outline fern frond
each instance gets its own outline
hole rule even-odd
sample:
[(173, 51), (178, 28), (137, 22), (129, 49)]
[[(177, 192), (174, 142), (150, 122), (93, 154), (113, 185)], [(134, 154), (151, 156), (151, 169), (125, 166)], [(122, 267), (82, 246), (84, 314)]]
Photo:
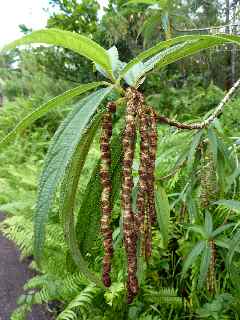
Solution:
[[(93, 306), (93, 301), (96, 295), (99, 291), (95, 286), (91, 284), (91, 285), (88, 286), (78, 295), (69, 303), (65, 310), (60, 313), (56, 319), (57, 320), (66, 320), (85, 319), (89, 319), (88, 316), (91, 312), (92, 304)], [(78, 311), (80, 312), (80, 316), (79, 318), (76, 312)]]
[(27, 314), (31, 309), (31, 307), (29, 305), (25, 304), (21, 306), (14, 310), (14, 312), (12, 314), (10, 319), (13, 320), (21, 320), (26, 319)]
[(11, 216), (13, 217), (6, 218), (0, 225), (0, 229), (4, 235), (5, 236), (10, 240), (12, 240), (16, 244), (19, 249), (21, 253), (21, 259), (28, 256), (32, 255), (33, 251), (33, 223), (28, 219), (27, 219), (23, 216)]
[(150, 289), (144, 290), (144, 297), (148, 303), (153, 303), (161, 305), (162, 304), (168, 304), (174, 306), (182, 306), (183, 301), (181, 297), (178, 296), (177, 291), (176, 289), (172, 288), (161, 288), (156, 291)]

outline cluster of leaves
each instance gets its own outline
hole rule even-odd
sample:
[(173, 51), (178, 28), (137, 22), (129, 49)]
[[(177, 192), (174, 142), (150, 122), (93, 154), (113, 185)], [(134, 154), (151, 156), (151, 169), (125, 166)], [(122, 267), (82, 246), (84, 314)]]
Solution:
[[(183, 316), (221, 319), (223, 316), (236, 317), (240, 315), (237, 301), (239, 292), (239, 235), (238, 226), (239, 200), (239, 158), (238, 137), (228, 139), (226, 134), (237, 135), (231, 127), (231, 119), (226, 116), (227, 130), (223, 129), (217, 120), (211, 127), (194, 133), (161, 127), (158, 133), (162, 138), (158, 150), (156, 180), (158, 224), (153, 231), (153, 256), (147, 266), (140, 255), (138, 273), (141, 290), (139, 297), (130, 307), (126, 307), (124, 282), (126, 277), (124, 268), (125, 258), (122, 248), (122, 225), (119, 201), (119, 182), (121, 174), (121, 141), (122, 115), (125, 105), (124, 99), (117, 99), (124, 94), (124, 83), (136, 87), (141, 86), (149, 72), (156, 67), (161, 68), (201, 50), (230, 42), (239, 43), (239, 36), (185, 36), (161, 42), (139, 55), (127, 64), (120, 61), (115, 46), (107, 51), (87, 37), (55, 29), (34, 32), (6, 49), (22, 44), (44, 42), (70, 49), (93, 61), (97, 70), (109, 80), (80, 85), (54, 98), (33, 111), (3, 140), (2, 145), (7, 145), (15, 135), (55, 107), (92, 90), (96, 90), (77, 102), (55, 133), (45, 158), (39, 185), (34, 228), (32, 218), (32, 201), (23, 212), (20, 204), (11, 205), (8, 200), (11, 196), (6, 190), (2, 192), (4, 206), (2, 210), (17, 213), (3, 222), (3, 232), (20, 246), (24, 257), (35, 253), (36, 261), (41, 261), (41, 265), (32, 264), (42, 274), (32, 279), (26, 286), (26, 293), (19, 301), (20, 309), (13, 315), (13, 319), (25, 314), (32, 304), (56, 301), (62, 301), (57, 319), (89, 318), (94, 319), (178, 319)], [(113, 159), (112, 170), (114, 217), (113, 222), (116, 228), (114, 234), (114, 246), (117, 253), (113, 263), (113, 285), (105, 292), (98, 279), (101, 268), (102, 250), (99, 229), (100, 209), (99, 202), (101, 190), (99, 178), (99, 153), (96, 149), (98, 130), (104, 108), (103, 101), (115, 99), (118, 105), (115, 119), (112, 145)], [(35, 169), (36, 161), (29, 159), (28, 165), (5, 168), (10, 172), (18, 172), (23, 178)], [(219, 98), (217, 89), (210, 87), (211, 98), (194, 110), (197, 114), (211, 108)], [(23, 180), (16, 184), (15, 194), (21, 184), (25, 193), (21, 203), (25, 206), (28, 193), (37, 191), (35, 184), (29, 188)], [(207, 290), (208, 274), (213, 264), (214, 270), (214, 293)], [(206, 207), (202, 205), (204, 189), (211, 190), (211, 198)], [(135, 159), (134, 174), (136, 178), (139, 159)], [(3, 178), (9, 183), (14, 178), (14, 174)], [(183, 106), (187, 89), (182, 88)], [(166, 97), (160, 96), (160, 103), (166, 104)], [(19, 148), (26, 142), (23, 135)], [(190, 94), (189, 107), (194, 102)], [(156, 97), (151, 96), (146, 100), (150, 102)], [(214, 241), (216, 252), (210, 246)], [(235, 112), (233, 101), (231, 112)], [(13, 154), (17, 150), (14, 143)], [(41, 134), (36, 138), (42, 140)], [(32, 241), (34, 236), (34, 249)]]

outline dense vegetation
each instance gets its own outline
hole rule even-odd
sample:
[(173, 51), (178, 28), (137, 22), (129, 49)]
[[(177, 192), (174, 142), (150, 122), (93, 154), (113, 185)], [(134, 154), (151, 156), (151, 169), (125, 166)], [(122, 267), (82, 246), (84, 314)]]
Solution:
[[(24, 293), (18, 300), (19, 308), (12, 314), (12, 319), (24, 319), (33, 304), (47, 304), (55, 319), (164, 319), (240, 319), (240, 279), (239, 214), (240, 210), (239, 161), (239, 98), (235, 94), (238, 88), (237, 76), (239, 68), (238, 56), (239, 38), (228, 34), (237, 33), (238, 1), (187, 1), (129, 1), (112, 0), (100, 20), (98, 15), (99, 5), (95, 0), (71, 1), (52, 0), (53, 12), (48, 21), (48, 29), (33, 33), (25, 26), (21, 26), (26, 35), (21, 41), (7, 47), (1, 57), (1, 75), (4, 104), (0, 110), (1, 142), (0, 210), (8, 214), (1, 226), (2, 232), (20, 248), (22, 259), (34, 256), (30, 265), (37, 274), (25, 284)], [(144, 212), (136, 237), (132, 233), (130, 213), (126, 216), (128, 204), (136, 215)], [(16, 49), (16, 45), (33, 42), (60, 45), (52, 47), (38, 46)], [(146, 210), (155, 196), (155, 200), (156, 222)], [(214, 27), (224, 25), (225, 35), (211, 35), (217, 33)], [(146, 194), (146, 205), (141, 212), (141, 194)], [(156, 138), (150, 139), (153, 132), (157, 133), (157, 148), (154, 156)], [(105, 288), (100, 281), (103, 268), (105, 285), (110, 288)], [(24, 117), (25, 121), (12, 132), (15, 125)], [(153, 142), (150, 149), (146, 147), (146, 138)], [(72, 31), (84, 36), (79, 37), (65, 31)], [(116, 113), (113, 107), (113, 100), (116, 105)], [(131, 154), (134, 145), (135, 155)]]

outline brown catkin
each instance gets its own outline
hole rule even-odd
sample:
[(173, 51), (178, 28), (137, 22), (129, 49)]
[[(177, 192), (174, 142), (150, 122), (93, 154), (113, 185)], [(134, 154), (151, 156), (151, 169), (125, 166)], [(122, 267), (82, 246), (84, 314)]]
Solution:
[(133, 183), (132, 168), (134, 156), (136, 132), (136, 115), (138, 108), (140, 108), (143, 103), (143, 96), (136, 90), (132, 88), (127, 88), (126, 95), (127, 104), (125, 120), (125, 128), (123, 140), (123, 170), (122, 193), (123, 224), (124, 242), (128, 263), (128, 279), (127, 283), (128, 295), (128, 303), (131, 303), (139, 290), (138, 282), (136, 274), (137, 272), (137, 230), (135, 214), (134, 214), (132, 206), (132, 193)]
[(216, 170), (214, 162), (213, 155), (209, 147), (210, 146), (205, 146), (206, 150), (202, 150), (202, 157), (201, 162), (202, 166), (200, 176), (201, 195), (200, 193), (201, 206), (204, 208), (207, 208), (211, 202), (216, 201), (218, 192), (217, 181)]
[(146, 108), (143, 104), (138, 110), (139, 125), (140, 139), (141, 137), (140, 146), (140, 154), (139, 177), (139, 191), (137, 197), (137, 202), (139, 225), (141, 237), (143, 241), (142, 246), (143, 254), (147, 260), (151, 256), (152, 248), (151, 229), (152, 225), (156, 222), (155, 199), (154, 184), (154, 176), (156, 155), (157, 141), (156, 116), (151, 108)]
[(215, 276), (216, 258), (216, 245), (214, 240), (210, 240), (209, 243), (209, 244), (211, 251), (211, 258), (210, 265), (208, 273), (208, 289), (210, 293), (214, 293), (215, 291)]
[(108, 111), (104, 114), (102, 122), (102, 130), (100, 140), (101, 161), (100, 172), (100, 177), (102, 186), (101, 203), (102, 212), (101, 223), (101, 230), (103, 237), (103, 243), (104, 251), (103, 264), (102, 279), (105, 286), (108, 287), (111, 285), (111, 280), (110, 276), (111, 268), (111, 260), (113, 255), (112, 234), (112, 230), (110, 225), (111, 221), (111, 214), (112, 210), (111, 203), (111, 190), (112, 192), (110, 170), (111, 162), (110, 141), (112, 134), (112, 112), (115, 112), (116, 107), (115, 103), (111, 102), (107, 105)]
[(141, 106), (138, 111), (139, 128), (140, 136), (140, 153), (139, 176), (139, 190), (137, 196), (138, 221), (139, 226), (142, 237), (145, 233), (145, 226), (144, 226), (146, 218), (146, 213), (148, 197), (149, 183), (149, 176), (148, 172), (150, 163), (149, 158), (149, 142), (148, 125), (148, 121), (144, 106)]
[(157, 222), (156, 221), (155, 197), (155, 193), (154, 189), (155, 179), (154, 177), (155, 167), (157, 148), (157, 118), (155, 112), (151, 109), (150, 108), (149, 127), (150, 130), (149, 135), (149, 156), (150, 160), (149, 169), (149, 191), (148, 189), (149, 196), (148, 194), (149, 200), (149, 217), (151, 225), (152, 225)]

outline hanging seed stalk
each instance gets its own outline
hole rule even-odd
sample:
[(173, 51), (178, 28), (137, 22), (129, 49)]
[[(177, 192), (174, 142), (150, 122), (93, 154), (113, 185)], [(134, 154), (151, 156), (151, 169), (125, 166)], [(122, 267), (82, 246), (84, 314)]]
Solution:
[[(150, 257), (152, 249), (152, 226), (156, 220), (155, 204), (154, 185), (154, 177), (157, 142), (157, 131), (156, 127), (157, 121), (156, 115), (152, 109), (145, 106), (143, 94), (132, 88), (127, 88), (125, 97), (127, 102), (125, 121), (125, 128), (123, 136), (123, 159), (121, 204), (123, 213), (123, 234), (125, 250), (126, 250), (128, 276), (127, 281), (128, 303), (131, 303), (138, 292), (139, 286), (137, 276), (137, 244), (141, 234), (143, 254), (147, 260)], [(107, 112), (103, 115), (102, 130), (100, 141), (101, 159), (100, 177), (102, 186), (101, 205), (102, 209), (101, 226), (101, 230), (103, 237), (103, 244), (104, 250), (102, 279), (105, 286), (109, 287), (111, 284), (110, 271), (111, 273), (111, 262), (113, 254), (112, 231), (110, 224), (112, 211), (111, 202), (111, 194), (112, 190), (110, 172), (111, 162), (110, 145), (110, 141), (112, 134), (112, 113), (116, 108), (115, 103), (109, 103)], [(133, 176), (132, 172), (135, 150), (135, 145), (137, 130), (139, 130), (140, 140), (139, 188), (136, 201), (137, 209), (137, 215), (133, 210), (132, 204)]]
[(216, 245), (214, 240), (210, 240), (209, 243), (211, 251), (211, 258), (209, 270), (208, 275), (208, 291), (213, 294), (215, 291), (215, 276), (216, 258)]
[(143, 96), (136, 89), (128, 88), (126, 92), (126, 96), (127, 104), (125, 120), (125, 128), (123, 140), (123, 170), (122, 193), (123, 224), (124, 242), (128, 263), (128, 279), (127, 283), (128, 295), (128, 303), (131, 303), (137, 293), (139, 288), (136, 274), (137, 272), (137, 249), (138, 227), (137, 220), (132, 207), (132, 193), (133, 183), (132, 168), (134, 156), (136, 133), (136, 117), (138, 108), (140, 108), (143, 103)]
[(111, 181), (110, 171), (111, 165), (110, 140), (112, 135), (112, 112), (114, 112), (116, 108), (115, 103), (111, 102), (107, 106), (107, 112), (104, 114), (102, 122), (102, 130), (100, 140), (101, 162), (100, 173), (100, 177), (102, 186), (101, 203), (102, 212), (101, 223), (101, 232), (103, 236), (103, 245), (104, 249), (103, 266), (102, 277), (104, 285), (108, 288), (111, 284), (111, 280), (110, 276), (111, 268), (111, 260), (113, 255), (112, 234), (112, 230), (110, 225), (111, 221), (111, 215), (112, 211), (111, 202), (111, 194), (112, 190)]

